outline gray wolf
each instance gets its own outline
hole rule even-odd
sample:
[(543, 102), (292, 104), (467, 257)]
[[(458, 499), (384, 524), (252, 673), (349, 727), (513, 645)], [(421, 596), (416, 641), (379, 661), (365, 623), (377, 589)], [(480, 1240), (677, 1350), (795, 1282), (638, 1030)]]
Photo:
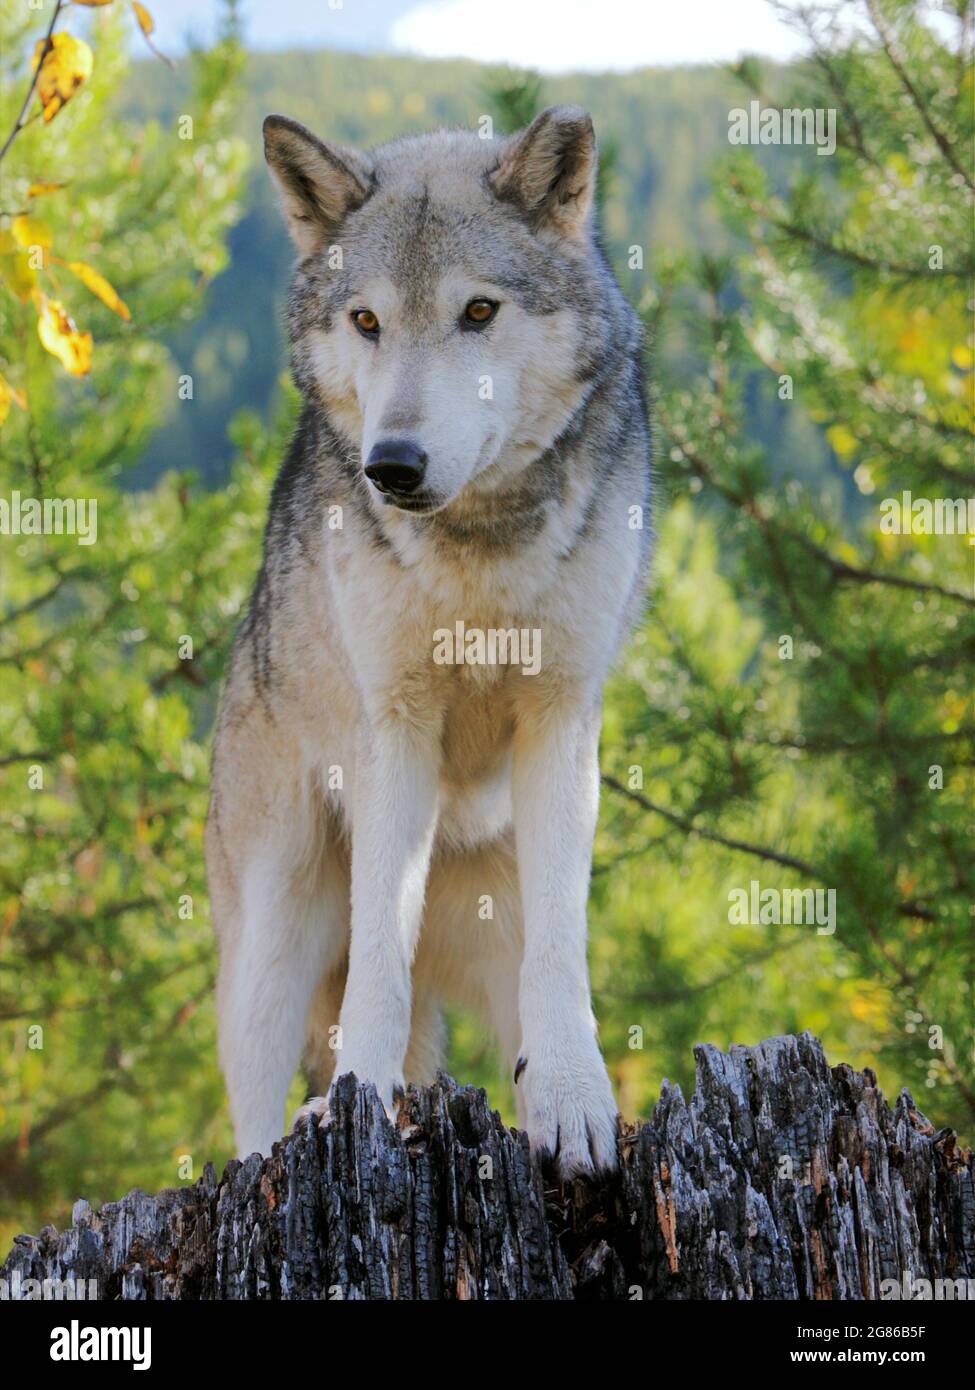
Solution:
[(326, 1117), (330, 1081), (347, 1072), (374, 1084), (391, 1114), (404, 1083), (431, 1081), (444, 1053), (443, 1001), (456, 1000), (482, 1014), (515, 1076), (518, 1116), (535, 1152), (556, 1155), (563, 1175), (613, 1167), (617, 1154), (617, 1109), (597, 1038), (587, 966), (587, 897), (599, 790), (598, 747), (604, 679), (642, 604), (650, 542), (650, 442), (642, 380), (640, 323), (612, 277), (593, 225), (596, 144), (589, 115), (560, 106), (509, 139), (446, 130), (362, 153), (324, 142), (288, 118), (267, 117), (264, 148), (298, 255), (287, 309), (294, 375), (305, 404), (271, 497), (262, 568), (232, 654), (214, 750), (206, 855), (219, 948), (219, 1046), (240, 1153), (270, 1152), (299, 1060), (319, 1093), (300, 1112)]

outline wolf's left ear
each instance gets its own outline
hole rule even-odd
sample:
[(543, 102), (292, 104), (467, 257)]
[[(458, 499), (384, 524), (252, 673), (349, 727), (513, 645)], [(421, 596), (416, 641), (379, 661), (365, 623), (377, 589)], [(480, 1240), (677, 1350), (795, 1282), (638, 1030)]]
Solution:
[(319, 250), (348, 214), (367, 200), (373, 188), (373, 169), (366, 156), (352, 150), (322, 142), (302, 125), (280, 115), (268, 115), (263, 124), (265, 157), (280, 192), (284, 213), (293, 241), (304, 256)]
[(489, 177), (490, 184), (499, 198), (515, 203), (537, 230), (550, 230), (561, 236), (582, 240), (593, 201), (597, 163), (595, 139), (591, 116), (578, 106), (559, 106), (546, 109), (523, 131), (511, 138), (503, 150), (499, 164)]

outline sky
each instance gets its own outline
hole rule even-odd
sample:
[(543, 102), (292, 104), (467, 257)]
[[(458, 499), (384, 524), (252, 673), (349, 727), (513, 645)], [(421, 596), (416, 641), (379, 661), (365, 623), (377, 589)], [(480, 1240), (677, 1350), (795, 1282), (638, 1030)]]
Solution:
[[(248, 43), (257, 48), (330, 47), (362, 52), (408, 53), (428, 57), (467, 57), (489, 62), (534, 67), (546, 72), (625, 70), (647, 66), (731, 61), (746, 51), (785, 61), (802, 50), (798, 36), (777, 18), (767, 0), (241, 0)], [(163, 50), (178, 54), (188, 32), (209, 39), (221, 0), (145, 0), (157, 24), (156, 39)]]

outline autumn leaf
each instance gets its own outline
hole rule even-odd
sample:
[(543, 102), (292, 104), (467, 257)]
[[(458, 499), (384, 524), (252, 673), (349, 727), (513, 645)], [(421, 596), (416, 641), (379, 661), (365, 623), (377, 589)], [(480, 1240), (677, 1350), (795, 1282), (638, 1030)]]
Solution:
[(174, 67), (172, 61), (157, 48), (150, 37), (155, 29), (155, 24), (151, 15), (144, 5), (137, 0), (132, 0), (132, 7), (137, 19), (139, 26), (149, 48), (154, 53), (170, 66)]
[(36, 272), (29, 262), (28, 254), (20, 248), (11, 231), (3, 228), (0, 232), (0, 276), (17, 298), (23, 302), (29, 299), (35, 288), (37, 279)]
[(154, 31), (155, 25), (152, 16), (145, 7), (137, 0), (133, 0), (132, 7), (135, 13), (142, 31), (144, 35), (148, 37)]
[[(68, 101), (80, 85), (90, 77), (93, 66), (93, 50), (83, 41), (65, 32), (53, 36), (40, 68), (37, 85), (38, 95), (42, 105), (45, 123), (50, 122)], [(37, 68), (45, 49), (45, 42), (41, 40), (37, 43), (32, 68)]]
[(131, 320), (131, 314), (127, 306), (107, 279), (93, 267), (82, 261), (63, 261), (56, 258), (58, 264), (63, 265), (80, 279), (94, 295), (127, 322)]
[(43, 292), (38, 292), (38, 333), (41, 343), (47, 351), (57, 358), (71, 375), (82, 376), (90, 372), (93, 341), (91, 333), (81, 333), (60, 301), (49, 299)]
[(0, 373), (0, 426), (5, 421), (9, 413), (11, 400), (17, 404), (21, 410), (26, 410), (27, 406), (26, 394), (12, 387)]
[(11, 227), (12, 235), (19, 246), (23, 248), (38, 246), (49, 250), (53, 243), (53, 236), (48, 225), (41, 220), (22, 213), (14, 218)]
[(28, 198), (32, 198), (57, 192), (62, 190), (68, 185), (58, 182), (42, 182), (32, 183), (28, 189)]

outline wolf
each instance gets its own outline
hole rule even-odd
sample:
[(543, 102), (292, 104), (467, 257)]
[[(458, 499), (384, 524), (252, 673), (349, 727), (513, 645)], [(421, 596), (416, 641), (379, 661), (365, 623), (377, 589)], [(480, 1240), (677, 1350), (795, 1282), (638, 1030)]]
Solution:
[[(598, 750), (604, 680), (642, 605), (650, 553), (651, 455), (639, 320), (613, 278), (593, 224), (597, 155), (592, 119), (581, 109), (561, 105), (506, 139), (458, 129), (403, 139), (365, 153), (322, 141), (297, 122), (275, 114), (264, 121), (265, 154), (298, 255), (287, 310), (293, 369), (304, 407), (270, 500), (262, 567), (230, 660), (213, 754), (206, 860), (220, 954), (218, 989), (219, 1048), (240, 1154), (271, 1151), (299, 1061), (317, 1094), (298, 1112), (327, 1119), (329, 1086), (340, 1073), (373, 1083), (392, 1117), (405, 1084), (431, 1082), (444, 1056), (444, 1001), (478, 1011), (515, 1076), (518, 1119), (534, 1153), (554, 1157), (563, 1176), (612, 1168), (617, 1160), (617, 1109), (596, 1033), (587, 963), (587, 901), (599, 790)], [(538, 642), (537, 661), (481, 660), (471, 634), (491, 632)], [(460, 652), (441, 634), (465, 633)]]

